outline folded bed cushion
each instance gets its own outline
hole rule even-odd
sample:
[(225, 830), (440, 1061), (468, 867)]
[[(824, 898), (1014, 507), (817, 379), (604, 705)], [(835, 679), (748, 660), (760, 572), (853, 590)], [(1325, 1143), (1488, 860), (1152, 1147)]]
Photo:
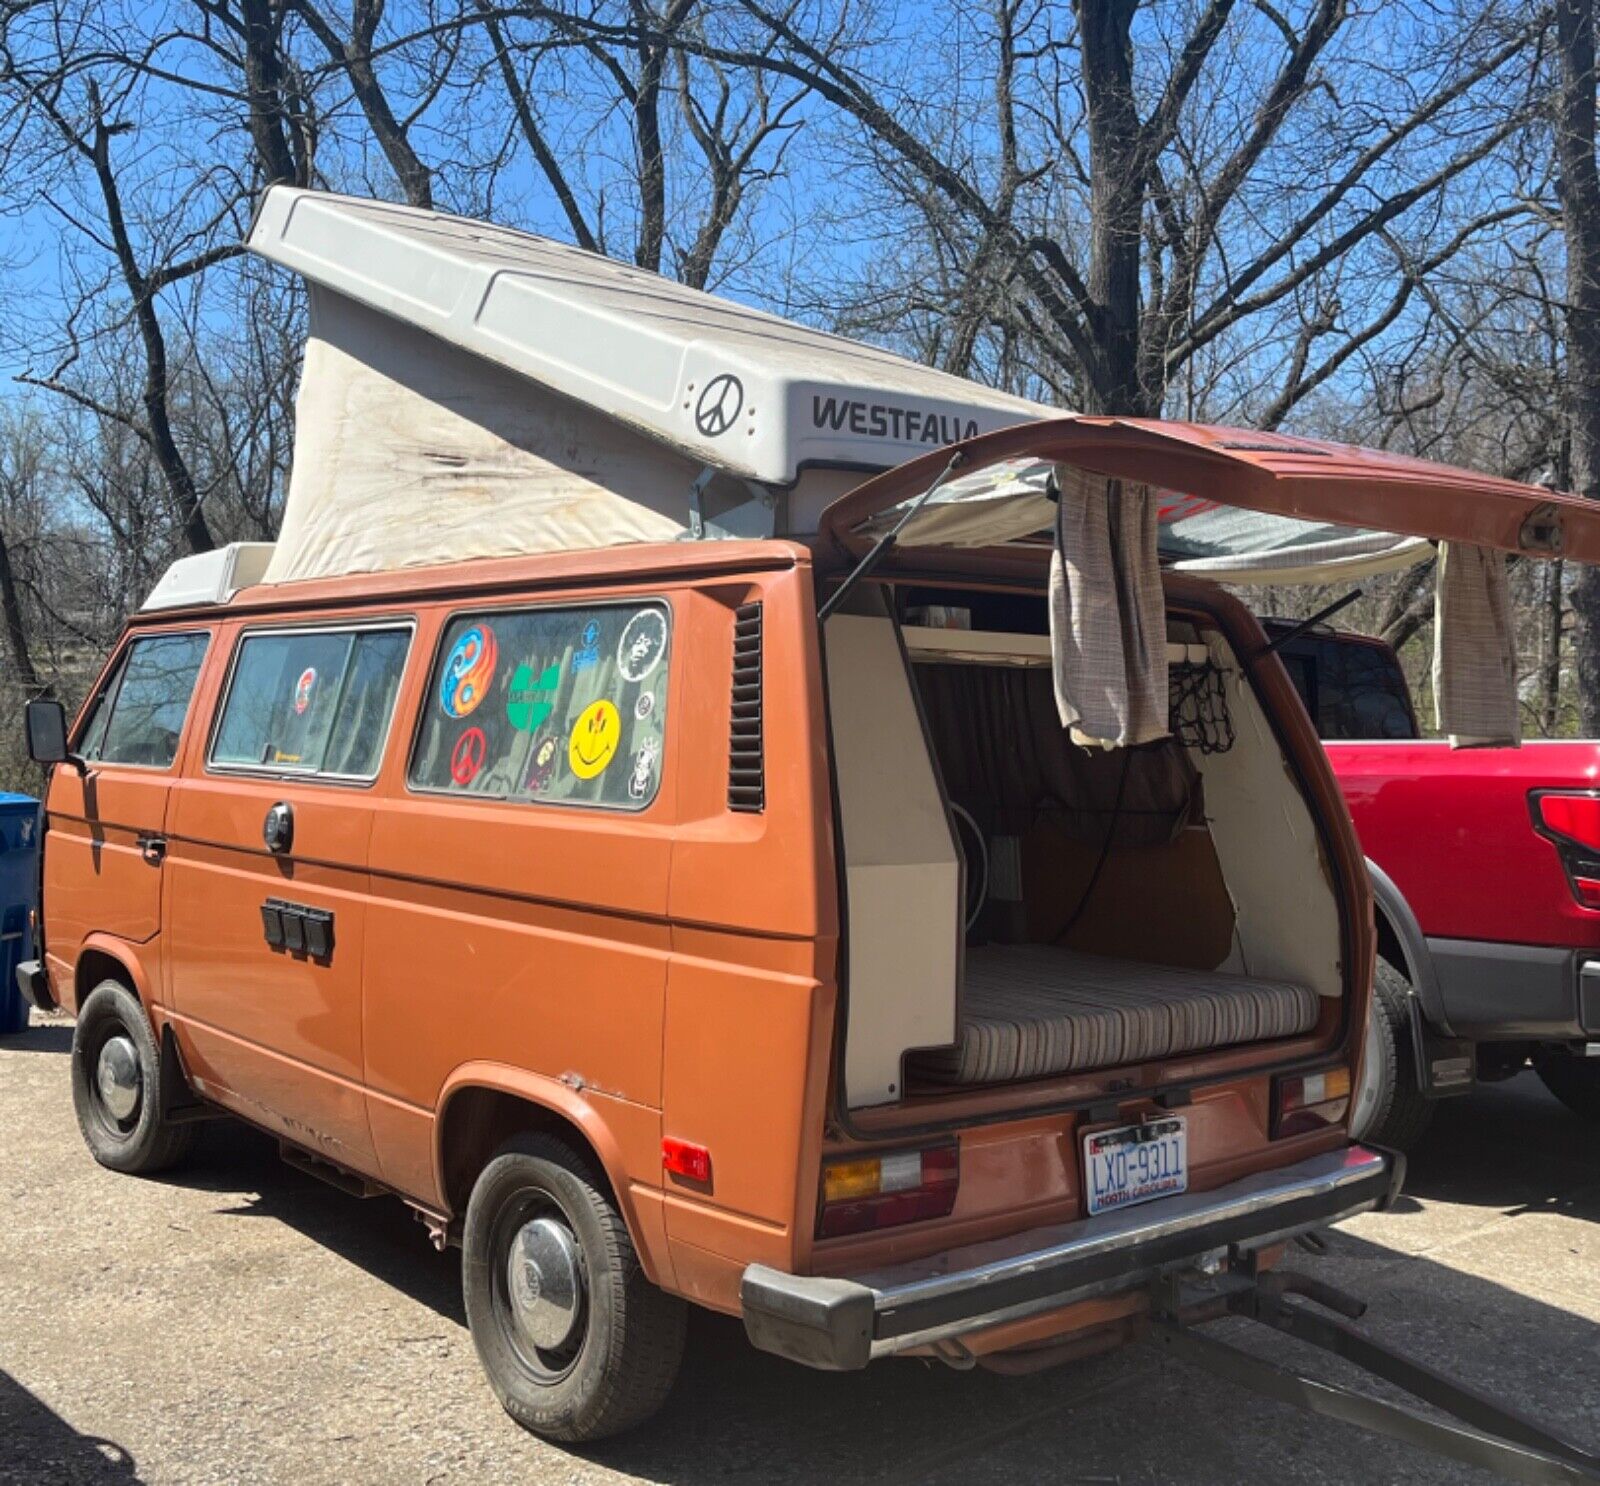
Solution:
[(1121, 1065), (1150, 1059), (1307, 1033), (1318, 1021), (1319, 997), (1305, 986), (1226, 973), (1189, 970), (1097, 956), (1047, 946), (1021, 945), (977, 947), (966, 952), (961, 1039), (954, 1048), (916, 1054), (913, 1069), (927, 1079), (960, 1084), (1010, 1081)]

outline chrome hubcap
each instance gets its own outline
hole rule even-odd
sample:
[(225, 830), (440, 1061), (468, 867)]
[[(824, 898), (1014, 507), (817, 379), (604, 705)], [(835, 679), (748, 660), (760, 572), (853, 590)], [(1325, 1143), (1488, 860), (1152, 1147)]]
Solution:
[(136, 1049), (129, 1037), (119, 1034), (109, 1038), (99, 1052), (96, 1073), (96, 1082), (100, 1098), (109, 1113), (119, 1121), (129, 1119), (138, 1107), (142, 1088), (142, 1081)]
[(542, 1352), (558, 1349), (572, 1339), (581, 1313), (584, 1283), (576, 1238), (569, 1228), (557, 1219), (546, 1216), (527, 1221), (512, 1238), (507, 1259), (507, 1290), (514, 1327), (525, 1341)]
[(1369, 1012), (1369, 1023), (1367, 1031), (1367, 1051), (1360, 1081), (1355, 1090), (1350, 1119), (1351, 1138), (1361, 1139), (1370, 1127), (1381, 1098), (1381, 1061), (1376, 1051), (1376, 1039), (1387, 1034), (1375, 1004)]

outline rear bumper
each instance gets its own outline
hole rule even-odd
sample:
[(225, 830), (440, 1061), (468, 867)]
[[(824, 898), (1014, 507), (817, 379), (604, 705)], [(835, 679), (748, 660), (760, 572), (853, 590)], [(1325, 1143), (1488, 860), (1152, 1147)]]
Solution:
[(743, 1274), (741, 1297), (746, 1331), (755, 1347), (828, 1371), (856, 1369), (877, 1358), (1149, 1283), (1165, 1272), (1227, 1249), (1251, 1250), (1391, 1202), (1403, 1177), (1403, 1158), (1354, 1146), (1204, 1192), (1192, 1192), (1114, 1213), (1039, 1229), (850, 1278), (807, 1277), (752, 1264)]
[(1516, 1040), (1565, 1040), (1600, 1035), (1600, 958), (1585, 950), (1435, 938), (1427, 941), (1445, 1014), (1455, 1035), (1475, 1041)]
[(24, 1000), (31, 1006), (43, 1013), (54, 1009), (56, 1003), (51, 990), (48, 975), (42, 962), (38, 960), (18, 962), (15, 972), (17, 987)]

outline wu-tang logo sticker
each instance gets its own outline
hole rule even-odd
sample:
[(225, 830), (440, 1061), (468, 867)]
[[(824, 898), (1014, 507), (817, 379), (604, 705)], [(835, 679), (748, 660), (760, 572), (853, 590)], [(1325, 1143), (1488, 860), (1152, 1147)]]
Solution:
[(524, 731), (535, 731), (545, 723), (553, 712), (555, 695), (560, 682), (561, 670), (559, 663), (552, 663), (536, 674), (532, 666), (525, 664), (517, 666), (511, 679), (506, 708), (507, 716), (514, 727)]

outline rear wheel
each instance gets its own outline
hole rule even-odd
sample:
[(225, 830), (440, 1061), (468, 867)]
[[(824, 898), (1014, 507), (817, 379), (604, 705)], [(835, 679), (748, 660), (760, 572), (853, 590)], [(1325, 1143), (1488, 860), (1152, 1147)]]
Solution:
[(109, 979), (100, 983), (80, 1005), (73, 1035), (71, 1066), (73, 1099), (80, 1130), (95, 1159), (106, 1168), (127, 1174), (152, 1174), (169, 1168), (188, 1156), (198, 1132), (195, 1124), (175, 1124), (162, 1118), (161, 1078), (182, 1076), (163, 1067), (159, 1046), (138, 998), (121, 983)]
[(686, 1306), (647, 1281), (623, 1219), (588, 1163), (565, 1143), (544, 1135), (522, 1135), (507, 1143), (480, 1174), (469, 1201), (463, 1235), (463, 1286), (466, 1312), (473, 1340), (492, 1387), (506, 1410), (525, 1429), (566, 1444), (597, 1440), (636, 1427), (659, 1409), (675, 1381), (685, 1340)]
[(1536, 1070), (1550, 1092), (1575, 1113), (1588, 1119), (1600, 1121), (1600, 1058), (1585, 1058), (1562, 1050), (1539, 1054), (1535, 1059)]
[(1433, 1104), (1418, 1087), (1410, 1006), (1411, 988), (1407, 978), (1381, 958), (1376, 965), (1373, 999), (1369, 1015), (1368, 1045), (1361, 1082), (1356, 1091), (1352, 1122), (1352, 1137), (1401, 1152), (1410, 1149), (1426, 1130), (1433, 1116)]

